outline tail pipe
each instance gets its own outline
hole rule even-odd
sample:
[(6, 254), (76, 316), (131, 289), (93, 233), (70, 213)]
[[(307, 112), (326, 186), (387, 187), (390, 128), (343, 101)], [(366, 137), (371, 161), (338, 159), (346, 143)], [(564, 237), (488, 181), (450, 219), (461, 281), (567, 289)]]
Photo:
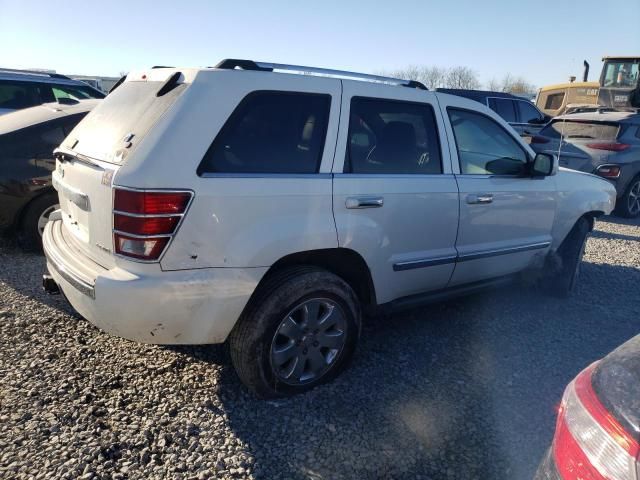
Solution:
[(47, 274), (43, 274), (42, 282), (43, 288), (46, 293), (50, 295), (57, 295), (61, 293), (59, 287), (51, 275)]

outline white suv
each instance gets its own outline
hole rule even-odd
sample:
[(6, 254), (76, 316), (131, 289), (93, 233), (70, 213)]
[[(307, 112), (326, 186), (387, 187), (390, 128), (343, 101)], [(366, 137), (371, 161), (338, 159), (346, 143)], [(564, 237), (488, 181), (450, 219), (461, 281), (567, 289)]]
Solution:
[(417, 82), (294, 66), (227, 60), (212, 69), (154, 69), (131, 74), (70, 133), (58, 150), (53, 180), (62, 206), (46, 227), (43, 241), (49, 273), (43, 281), (50, 292), (60, 289), (79, 314), (107, 332), (142, 342), (162, 344), (204, 344), (228, 342), (234, 366), (243, 382), (261, 397), (297, 393), (334, 377), (350, 360), (359, 338), (362, 312), (384, 307), (410, 306), (491, 286), (534, 268), (550, 274), (556, 292), (569, 292), (574, 284), (586, 237), (595, 216), (611, 213), (616, 192), (608, 182), (592, 175), (558, 169), (556, 157), (534, 153), (499, 115), (475, 101), (428, 91)]

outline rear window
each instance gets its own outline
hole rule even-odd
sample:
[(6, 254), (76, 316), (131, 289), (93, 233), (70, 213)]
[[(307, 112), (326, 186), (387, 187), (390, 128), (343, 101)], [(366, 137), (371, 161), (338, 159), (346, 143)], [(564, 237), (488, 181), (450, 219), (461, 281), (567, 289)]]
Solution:
[(559, 138), (562, 136), (567, 139), (594, 139), (612, 141), (616, 139), (619, 131), (619, 125), (614, 123), (593, 122), (569, 120), (556, 120), (551, 123), (541, 130), (540, 134), (550, 138)]
[[(155, 96), (165, 82), (150, 81), (146, 82), (133, 81), (123, 83), (94, 108), (66, 139), (63, 146), (89, 158), (115, 163), (122, 163), (128, 154), (135, 149), (142, 139), (151, 128), (176, 100), (186, 87), (186, 84), (180, 84), (162, 96)], [(132, 143), (129, 147), (125, 138)]]
[(253, 93), (246, 97), (235, 110), (210, 147), (198, 169), (198, 175), (210, 173), (295, 173), (299, 174), (314, 173), (318, 171), (322, 155), (326, 134), (331, 99), (329, 95), (286, 92), (261, 91)]

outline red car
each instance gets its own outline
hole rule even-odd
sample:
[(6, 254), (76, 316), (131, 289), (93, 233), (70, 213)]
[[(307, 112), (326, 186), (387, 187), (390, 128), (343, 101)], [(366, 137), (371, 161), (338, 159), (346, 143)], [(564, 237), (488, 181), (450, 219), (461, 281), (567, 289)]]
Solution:
[(536, 480), (640, 480), (640, 334), (602, 359), (582, 371), (566, 388), (559, 411), (555, 434), (552, 446), (543, 460), (536, 474)]

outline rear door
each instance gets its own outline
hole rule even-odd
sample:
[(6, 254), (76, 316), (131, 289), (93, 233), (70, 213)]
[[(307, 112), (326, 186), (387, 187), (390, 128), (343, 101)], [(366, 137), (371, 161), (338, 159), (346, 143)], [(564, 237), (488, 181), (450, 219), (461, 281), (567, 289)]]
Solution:
[(340, 129), (334, 165), (334, 211), (340, 247), (353, 249), (363, 256), (372, 274), (378, 303), (384, 303), (397, 298), (446, 287), (452, 273), (456, 256), (455, 241), (458, 225), (458, 190), (451, 168), (447, 140), (434, 93), (400, 87), (393, 88), (361, 82), (343, 81), (343, 92)]
[(531, 160), (531, 155), (521, 138), (517, 137), (497, 117), (487, 110), (479, 111), (470, 103), (454, 97), (440, 97), (440, 101), (447, 119), (447, 131), (449, 135), (454, 168), (460, 192), (460, 224), (456, 244), (458, 260), (450, 285), (466, 284), (511, 274), (522, 270), (533, 263), (536, 256), (544, 256), (551, 244), (551, 234), (556, 208), (556, 194), (555, 177), (535, 178), (523, 175), (525, 164)]

